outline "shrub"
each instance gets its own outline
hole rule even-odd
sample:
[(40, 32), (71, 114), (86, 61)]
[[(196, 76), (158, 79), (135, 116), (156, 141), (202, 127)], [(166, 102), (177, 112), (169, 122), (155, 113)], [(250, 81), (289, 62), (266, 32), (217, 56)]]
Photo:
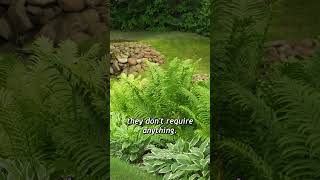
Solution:
[(158, 0), (150, 1), (144, 0), (140, 1), (118, 0), (114, 0), (110, 2), (112, 6), (111, 9), (112, 25), (114, 29), (127, 30), (173, 30), (186, 31), (200, 33), (205, 35), (209, 35), (209, 4), (209, 0), (189, 0), (185, 1), (163, 0)]

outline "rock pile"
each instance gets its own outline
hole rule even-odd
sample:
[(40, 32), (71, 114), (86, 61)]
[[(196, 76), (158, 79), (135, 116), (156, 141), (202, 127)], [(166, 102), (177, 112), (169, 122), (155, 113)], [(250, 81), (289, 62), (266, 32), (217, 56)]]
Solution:
[(110, 73), (113, 75), (118, 75), (122, 73), (135, 75), (145, 70), (148, 66), (146, 63), (147, 61), (150, 62), (154, 63), (159, 64), (159, 65), (164, 63), (164, 56), (154, 49), (151, 46), (140, 43), (134, 42), (126, 42), (124, 43), (112, 43), (110, 47), (111, 60)]
[(45, 36), (56, 42), (70, 38), (75, 41), (81, 41), (105, 31), (107, 27), (108, 17), (108, 11), (105, 0), (0, 0), (0, 41), (5, 42), (12, 41), (16, 42), (19, 40), (41, 35)]
[(193, 82), (200, 81), (205, 81), (210, 79), (209, 75), (207, 74), (194, 74), (192, 80)]
[(265, 44), (265, 51), (266, 57), (267, 59), (272, 61), (279, 60), (284, 60), (293, 57), (300, 59), (304, 59), (311, 56), (315, 53), (315, 50), (319, 45), (318, 41), (311, 39), (303, 39), (305, 40), (291, 42), (282, 40), (269, 42)]

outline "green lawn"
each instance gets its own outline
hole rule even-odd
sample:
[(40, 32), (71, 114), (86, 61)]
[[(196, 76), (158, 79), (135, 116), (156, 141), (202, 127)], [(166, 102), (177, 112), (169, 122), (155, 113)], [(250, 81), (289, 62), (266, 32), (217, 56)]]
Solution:
[(162, 67), (166, 68), (169, 61), (176, 57), (183, 60), (188, 59), (197, 60), (201, 59), (197, 69), (199, 73), (203, 73), (210, 74), (210, 39), (196, 34), (191, 33), (173, 32), (127, 32), (111, 31), (111, 39), (123, 39), (140, 41), (151, 45), (164, 55), (166, 56), (166, 63)]
[(269, 39), (274, 40), (283, 39), (292, 40), (305, 38), (310, 37), (314, 37), (320, 34), (320, 15), (319, 10), (320, 4), (320, 0), (281, 0), (279, 4), (275, 9), (275, 12), (272, 23), (270, 28)]
[(136, 167), (125, 162), (116, 158), (111, 158), (110, 164), (111, 163), (110, 171), (111, 175), (110, 174), (110, 179), (115, 180), (162, 180), (162, 177), (152, 175), (147, 173), (143, 170), (138, 167)]

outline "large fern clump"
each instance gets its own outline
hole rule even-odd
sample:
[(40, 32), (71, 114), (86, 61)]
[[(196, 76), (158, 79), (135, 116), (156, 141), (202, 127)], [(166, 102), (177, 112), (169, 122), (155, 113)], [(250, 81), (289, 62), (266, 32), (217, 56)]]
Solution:
[[(124, 75), (119, 79), (111, 82), (111, 119), (110, 130), (111, 152), (113, 156), (117, 156), (131, 163), (141, 164), (148, 172), (155, 174), (162, 175), (164, 179), (174, 179), (191, 176), (195, 178), (203, 179), (209, 177), (209, 149), (210, 121), (210, 88), (209, 81), (201, 81), (193, 82), (193, 77), (195, 64), (189, 60), (183, 61), (177, 58), (169, 64), (168, 69), (163, 69), (156, 65), (149, 64), (150, 67), (148, 71), (149, 75), (144, 78)], [(137, 125), (127, 124), (130, 118), (134, 119), (145, 120), (149, 118), (178, 119), (193, 119), (195, 124), (189, 125), (182, 125), (178, 126), (174, 125), (161, 124), (151, 125), (145, 124), (141, 126)], [(177, 130), (177, 134), (144, 134), (144, 128), (173, 128)], [(160, 161), (156, 159), (170, 151), (171, 157), (181, 156), (177, 160), (161, 159), (162, 164), (158, 164)], [(198, 163), (189, 170), (187, 166), (194, 162)], [(191, 141), (191, 145), (188, 144), (187, 141)], [(188, 163), (182, 163), (188, 159)], [(158, 151), (160, 154), (153, 154)], [(201, 141), (204, 145), (199, 145)], [(171, 166), (175, 168), (171, 170)], [(158, 170), (151, 170), (156, 168)]]
[(203, 137), (209, 137), (210, 102), (209, 85), (209, 81), (193, 83), (192, 78), (194, 71), (194, 64), (189, 61), (182, 61), (178, 59), (174, 59), (167, 70), (162, 69), (155, 65), (150, 65), (150, 77), (145, 79), (123, 76), (119, 81), (112, 83), (111, 94), (111, 111), (124, 113), (128, 118), (141, 119), (153, 118), (176, 119), (182, 119), (184, 118), (193, 119), (195, 122), (194, 126), (177, 126), (173, 128), (179, 129), (177, 134), (187, 138), (192, 136), (192, 131), (197, 129), (196, 134)]
[(52, 179), (62, 176), (72, 175), (78, 179), (99, 178), (106, 179), (108, 175), (108, 147), (107, 142), (108, 118), (108, 80), (107, 61), (105, 57), (101, 58), (97, 56), (101, 48), (99, 45), (92, 46), (87, 52), (80, 54), (76, 45), (70, 41), (63, 42), (57, 48), (53, 47), (53, 43), (44, 38), (38, 38), (29, 50), (31, 54), (27, 66), (19, 62), (5, 73), (5, 87), (0, 90), (0, 124), (4, 129), (9, 142), (7, 146), (0, 155), (7, 160), (0, 160), (0, 172), (8, 178), (23, 179), (27, 177), (16, 176), (21, 172), (27, 172), (31, 179)]
[[(216, 155), (214, 161), (214, 174), (217, 179), (230, 179), (234, 177), (240, 177), (246, 179), (272, 179), (276, 180), (285, 179), (319, 179), (319, 159), (317, 155), (319, 146), (318, 140), (320, 130), (319, 123), (319, 88), (316, 78), (318, 74), (320, 56), (318, 55), (306, 62), (295, 62), (283, 63), (274, 67), (273, 71), (266, 76), (262, 76), (261, 66), (264, 62), (263, 51), (263, 46), (271, 16), (274, 1), (254, 1), (246, 0), (229, 2), (221, 0), (216, 0), (213, 5), (217, 14), (212, 16), (220, 28), (213, 27), (212, 31), (220, 35), (214, 37), (212, 53), (215, 85), (213, 101), (215, 109), (214, 124), (217, 128), (215, 135)], [(229, 14), (223, 17), (218, 14)], [(224, 29), (221, 33), (220, 29)]]

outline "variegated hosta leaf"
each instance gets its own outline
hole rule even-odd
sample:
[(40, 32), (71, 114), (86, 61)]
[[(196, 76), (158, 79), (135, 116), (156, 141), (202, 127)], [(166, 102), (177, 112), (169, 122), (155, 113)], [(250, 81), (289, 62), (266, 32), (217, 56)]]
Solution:
[[(181, 139), (180, 139), (174, 144), (168, 144), (167, 149), (161, 149), (154, 146), (149, 146), (151, 153), (144, 156), (144, 164), (147, 168), (148, 172), (153, 173), (165, 174), (163, 179), (182, 179), (186, 178), (193, 179), (209, 179), (209, 165), (210, 161), (209, 146), (209, 140), (200, 141), (199, 138), (187, 142)], [(188, 147), (188, 149), (184, 148)]]

